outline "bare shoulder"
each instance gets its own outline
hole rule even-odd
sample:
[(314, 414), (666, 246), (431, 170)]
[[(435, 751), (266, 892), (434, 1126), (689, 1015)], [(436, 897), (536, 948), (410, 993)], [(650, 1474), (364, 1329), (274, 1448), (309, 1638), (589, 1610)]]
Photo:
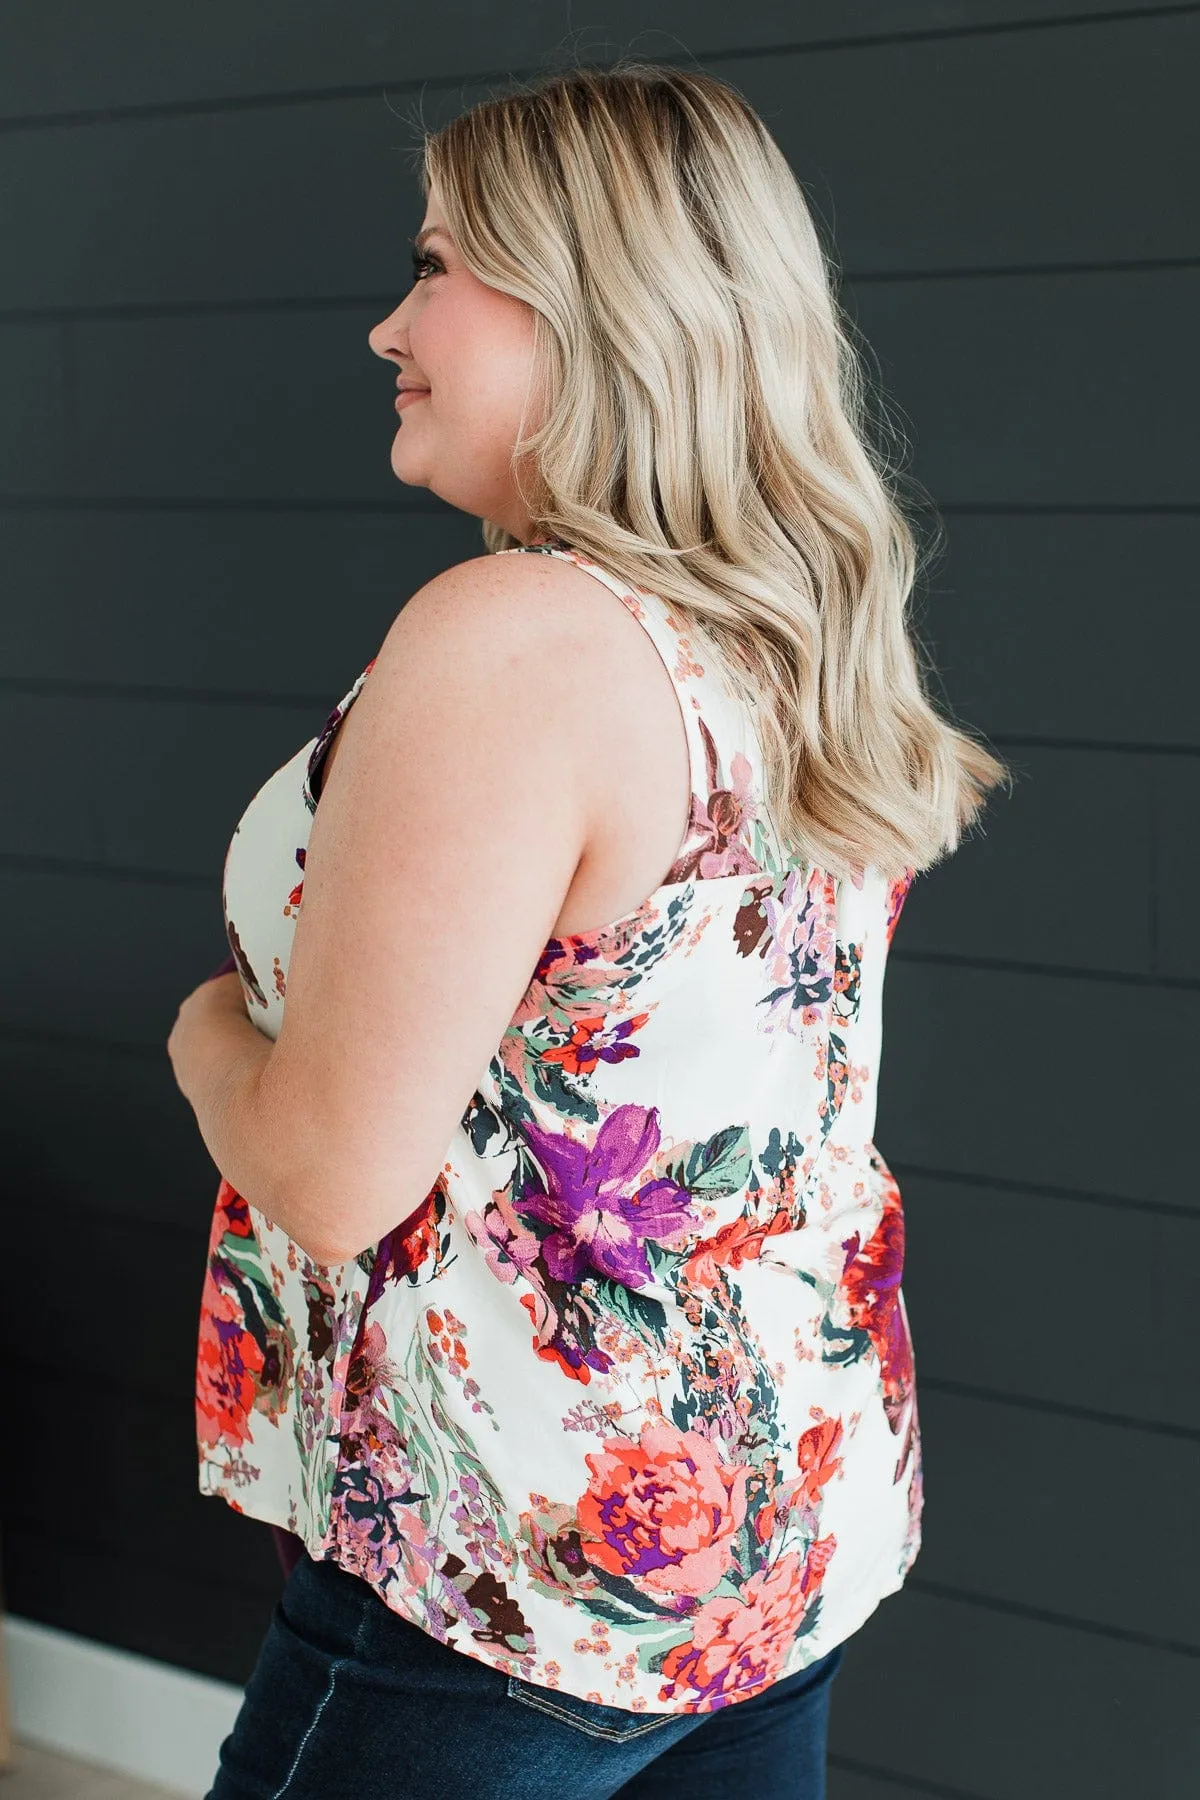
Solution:
[[(651, 765), (680, 738), (679, 703), (655, 642), (614, 591), (593, 574), (564, 557), (534, 554), (488, 554), (453, 565), (416, 591), (396, 617), (380, 656), (407, 665), (413, 677), (453, 662), (474, 669), (483, 682), (490, 668), (495, 678), (494, 705), (502, 708), (512, 693), (512, 681), (503, 677), (507, 666), (536, 689), (543, 715), (559, 713), (574, 724), (569, 735), (576, 736), (578, 717), (601, 706), (606, 727), (625, 740), (633, 756)], [(593, 742), (586, 755), (589, 769), (602, 777), (606, 766), (621, 784), (630, 774), (622, 758), (597, 759)]]
[(662, 882), (677, 855), (683, 820), (691, 805), (689, 754), (678, 694), (652, 638), (609, 586), (566, 558), (542, 555), (487, 555), (455, 564), (417, 590), (397, 615), (374, 665), (376, 711), (397, 721), (399, 730), (439, 741), (462, 782), (501, 781), (538, 793), (540, 806), (559, 805), (561, 832), (580, 838), (581, 860), (555, 929), (572, 933), (622, 915)]
[[(577, 727), (581, 682), (606, 681), (605, 656), (588, 603), (601, 584), (571, 563), (547, 556), (486, 554), (450, 566), (415, 591), (396, 615), (372, 664), (370, 714), (395, 721), (399, 729), (449, 735), (464, 755), (471, 754), (462, 729), (466, 721), (475, 744), (492, 744), (494, 755), (536, 762), (552, 755), (561, 783), (568, 780), (579, 739)], [(587, 768), (580, 748), (575, 772)]]
[(540, 644), (549, 657), (567, 648), (585, 648), (601, 653), (612, 629), (608, 621), (626, 609), (592, 576), (565, 558), (534, 554), (485, 554), (450, 566), (415, 592), (397, 615), (389, 634), (412, 640), (417, 633), (429, 633), (452, 644), (460, 640), (465, 649), (483, 642), (484, 647), (526, 646), (532, 655)]

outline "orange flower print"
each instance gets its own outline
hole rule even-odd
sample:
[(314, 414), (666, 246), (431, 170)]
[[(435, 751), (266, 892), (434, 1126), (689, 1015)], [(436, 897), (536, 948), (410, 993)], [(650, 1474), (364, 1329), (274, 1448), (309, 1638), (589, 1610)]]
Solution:
[(900, 1288), (905, 1255), (905, 1223), (901, 1197), (893, 1175), (884, 1171), (884, 1207), (873, 1234), (862, 1244), (857, 1232), (842, 1243), (846, 1261), (839, 1281), (852, 1323), (867, 1332), (878, 1357), (892, 1430), (898, 1430), (898, 1416), (912, 1389), (914, 1380), (912, 1345), (900, 1303)]
[[(302, 900), (303, 886), (303, 878), (290, 891), (283, 908), (284, 917), (297, 917)], [(301, 847), (296, 850), (295, 857), (297, 864), (303, 873), (305, 867), (306, 855), (306, 847)]]
[(263, 1352), (245, 1325), (233, 1298), (216, 1286), (210, 1275), (200, 1320), (195, 1405), (197, 1432), (200, 1442), (213, 1448), (221, 1444), (237, 1450), (249, 1437), (249, 1420), (257, 1391), (255, 1378), (264, 1368)]
[(661, 1417), (644, 1424), (638, 1444), (623, 1438), (605, 1440), (603, 1451), (586, 1455), (593, 1477), (577, 1508), (583, 1554), (590, 1563), (652, 1592), (698, 1596), (711, 1592), (731, 1564), (734, 1536), (745, 1518), (748, 1466), (726, 1466), (711, 1442), (699, 1433), (681, 1430)]
[(663, 1660), (660, 1699), (673, 1701), (678, 1695), (699, 1696), (685, 1710), (714, 1711), (736, 1698), (745, 1698), (769, 1685), (781, 1671), (836, 1548), (836, 1540), (831, 1536), (814, 1541), (802, 1563), (799, 1552), (791, 1552), (746, 1583), (740, 1597), (724, 1596), (713, 1599), (692, 1615), (692, 1640), (671, 1650)]
[(448, 1359), (450, 1369), (456, 1373), (466, 1372), (470, 1365), (463, 1341), (466, 1326), (448, 1308), (444, 1309), (445, 1316), (432, 1307), (427, 1307), (425, 1317), (430, 1336), (428, 1349), (432, 1359), (440, 1368), (444, 1358)]
[(787, 1234), (794, 1228), (788, 1207), (782, 1205), (766, 1220), (751, 1213), (745, 1213), (720, 1229), (714, 1237), (701, 1240), (691, 1252), (684, 1267), (687, 1281), (694, 1286), (711, 1289), (717, 1286), (719, 1267), (739, 1268), (746, 1260), (759, 1259), (764, 1241), (770, 1237)]
[(209, 1252), (215, 1250), (222, 1237), (228, 1234), (247, 1239), (254, 1234), (247, 1202), (225, 1178), (220, 1177), (213, 1218), (210, 1230)]
[(639, 1055), (638, 1045), (624, 1041), (647, 1022), (650, 1013), (640, 1013), (621, 1020), (613, 1020), (603, 1013), (574, 1020), (570, 1037), (561, 1045), (547, 1047), (540, 1052), (541, 1061), (549, 1063), (558, 1062), (571, 1076), (592, 1075), (601, 1062), (616, 1063)]
[(824, 1419), (802, 1433), (797, 1444), (798, 1477), (787, 1482), (776, 1484), (773, 1471), (768, 1486), (768, 1498), (754, 1516), (755, 1535), (760, 1545), (767, 1546), (778, 1530), (786, 1529), (791, 1511), (797, 1508), (815, 1509), (820, 1506), (824, 1486), (841, 1472), (843, 1458), (839, 1452), (843, 1438), (843, 1424), (840, 1416)]
[(439, 1227), (444, 1211), (445, 1182), (440, 1176), (428, 1192), (420, 1207), (382, 1238), (377, 1247), (364, 1301), (364, 1316), (376, 1302), (387, 1286), (414, 1277), (425, 1261), (438, 1253)]
[(910, 867), (905, 869), (901, 875), (890, 883), (886, 903), (886, 921), (885, 928), (886, 942), (890, 946), (906, 899), (916, 875), (916, 870)]
[(843, 1426), (840, 1417), (826, 1419), (801, 1434), (797, 1448), (797, 1461), (803, 1476), (802, 1494), (805, 1502), (814, 1506), (820, 1503), (822, 1489), (841, 1469), (842, 1457), (835, 1453), (842, 1440)]

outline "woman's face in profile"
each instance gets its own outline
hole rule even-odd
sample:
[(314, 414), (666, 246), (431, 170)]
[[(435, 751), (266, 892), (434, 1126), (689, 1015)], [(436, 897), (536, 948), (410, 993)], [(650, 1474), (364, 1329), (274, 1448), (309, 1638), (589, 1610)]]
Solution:
[[(525, 540), (534, 526), (518, 495), (510, 464), (532, 369), (534, 313), (528, 305), (483, 283), (464, 265), (442, 219), (436, 187), (431, 187), (419, 239), (413, 286), (399, 306), (368, 333), (371, 350), (394, 365), (396, 378), (422, 391), (402, 404), (391, 452), (391, 467), (400, 482), (427, 488), (457, 508), (496, 523)], [(525, 423), (528, 432), (537, 422), (531, 406)]]

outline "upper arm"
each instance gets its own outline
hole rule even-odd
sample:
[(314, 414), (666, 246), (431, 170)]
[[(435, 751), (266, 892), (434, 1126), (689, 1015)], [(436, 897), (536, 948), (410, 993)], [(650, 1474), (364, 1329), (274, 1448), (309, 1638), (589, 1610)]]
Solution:
[(277, 1162), (298, 1241), (321, 1261), (347, 1261), (415, 1211), (436, 1179), (448, 1144), (530, 981), (586, 845), (588, 808), (575, 683), (586, 634), (577, 585), (590, 579), (556, 558), (484, 557), (456, 566), (417, 592), (396, 619), (340, 731), (344, 735), (314, 816), (305, 864), (304, 894), (290, 958), (283, 1023), (264, 1079), (279, 1137)]

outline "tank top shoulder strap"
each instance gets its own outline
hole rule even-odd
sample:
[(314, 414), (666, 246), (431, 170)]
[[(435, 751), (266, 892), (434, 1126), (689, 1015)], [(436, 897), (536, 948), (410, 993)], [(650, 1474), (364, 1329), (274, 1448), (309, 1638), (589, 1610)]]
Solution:
[(694, 641), (687, 623), (670, 602), (657, 594), (627, 585), (624, 579), (555, 538), (544, 542), (512, 547), (512, 552), (538, 552), (571, 561), (608, 587), (642, 626), (654, 644), (674, 684), (687, 735), (693, 798), (693, 825), (700, 836), (711, 835), (712, 850), (697, 871), (706, 878), (776, 866), (780, 852), (778, 838), (762, 814), (760, 752), (754, 721), (730, 691), (711, 646)]

